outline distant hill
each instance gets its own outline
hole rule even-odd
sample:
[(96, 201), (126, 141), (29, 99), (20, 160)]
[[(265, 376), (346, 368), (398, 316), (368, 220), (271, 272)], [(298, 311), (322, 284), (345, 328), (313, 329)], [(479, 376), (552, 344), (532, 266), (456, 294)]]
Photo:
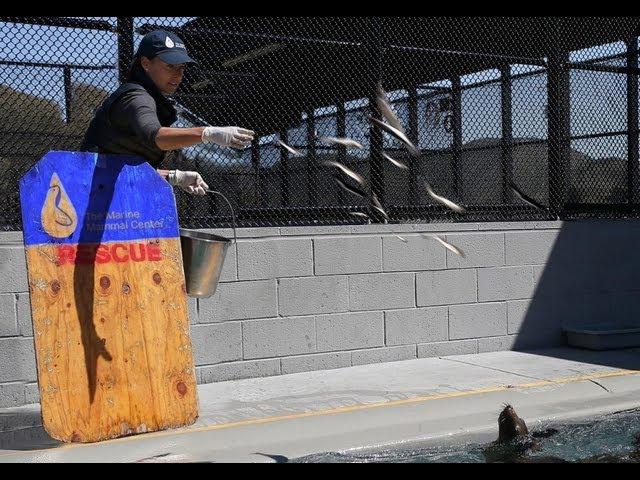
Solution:
[(95, 109), (107, 95), (106, 91), (90, 85), (78, 84), (73, 86), (71, 108), (71, 121), (67, 124), (57, 102), (33, 95), (17, 91), (5, 85), (0, 85), (0, 191), (2, 195), (2, 206), (0, 210), (0, 218), (5, 211), (14, 214), (20, 211), (18, 181), (45, 153), (51, 150), (75, 150), (79, 148), (83, 135)]

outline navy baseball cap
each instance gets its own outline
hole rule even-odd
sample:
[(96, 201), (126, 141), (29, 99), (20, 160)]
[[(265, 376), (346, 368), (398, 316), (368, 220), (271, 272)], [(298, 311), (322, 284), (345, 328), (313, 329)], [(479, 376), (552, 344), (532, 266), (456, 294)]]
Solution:
[(137, 57), (146, 57), (150, 59), (157, 57), (169, 64), (196, 63), (187, 53), (184, 43), (178, 36), (171, 32), (163, 30), (155, 30), (146, 34), (141, 41), (136, 52)]

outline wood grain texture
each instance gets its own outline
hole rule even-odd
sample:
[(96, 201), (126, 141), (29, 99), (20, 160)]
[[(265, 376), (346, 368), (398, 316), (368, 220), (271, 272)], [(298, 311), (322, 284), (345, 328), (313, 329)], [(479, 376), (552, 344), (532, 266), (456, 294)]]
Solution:
[[(29, 283), (40, 392), (44, 426), (51, 436), (62, 441), (94, 441), (131, 434), (191, 424), (197, 419), (196, 383), (189, 331), (187, 302), (178, 240), (159, 240), (159, 248), (164, 261), (113, 263), (99, 265), (56, 265), (56, 246), (28, 247), (27, 259), (31, 272)], [(81, 290), (81, 297), (76, 301), (76, 290)]]
[(147, 164), (134, 159), (67, 152), (50, 152), (22, 179), (20, 184), (27, 266), (38, 378), (44, 427), (53, 438), (67, 442), (89, 442), (192, 424), (198, 417), (197, 391), (190, 336), (186, 290), (174, 197), (171, 187)]

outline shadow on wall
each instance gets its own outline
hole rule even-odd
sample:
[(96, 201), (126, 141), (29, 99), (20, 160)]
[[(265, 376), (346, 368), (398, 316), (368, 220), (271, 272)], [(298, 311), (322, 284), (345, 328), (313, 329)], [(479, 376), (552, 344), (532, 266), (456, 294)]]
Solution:
[[(539, 231), (529, 234), (547, 236), (552, 245), (548, 259), (541, 258), (542, 252), (524, 248), (524, 243), (507, 241), (507, 260), (518, 251), (533, 264), (534, 294), (531, 300), (508, 301), (508, 334), (517, 334), (512, 349), (525, 350), (566, 345), (567, 341), (562, 327), (599, 324), (640, 327), (640, 222), (636, 220), (587, 220), (578, 222), (565, 222), (559, 232)], [(607, 362), (607, 356), (595, 351), (576, 349), (554, 353), (552, 349), (544, 354), (587, 362), (591, 357), (600, 365)], [(640, 350), (629, 350), (628, 359), (618, 359), (610, 365), (617, 368), (640, 369)], [(543, 245), (539, 238), (530, 245)]]

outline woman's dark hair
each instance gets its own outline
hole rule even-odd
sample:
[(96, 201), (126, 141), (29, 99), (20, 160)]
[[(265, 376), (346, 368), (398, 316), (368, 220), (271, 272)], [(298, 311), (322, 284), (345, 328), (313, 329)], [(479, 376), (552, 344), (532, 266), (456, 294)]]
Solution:
[(141, 63), (141, 58), (137, 56), (135, 56), (130, 66), (127, 76), (127, 80), (132, 80), (139, 76), (142, 72), (143, 74), (143, 69)]

